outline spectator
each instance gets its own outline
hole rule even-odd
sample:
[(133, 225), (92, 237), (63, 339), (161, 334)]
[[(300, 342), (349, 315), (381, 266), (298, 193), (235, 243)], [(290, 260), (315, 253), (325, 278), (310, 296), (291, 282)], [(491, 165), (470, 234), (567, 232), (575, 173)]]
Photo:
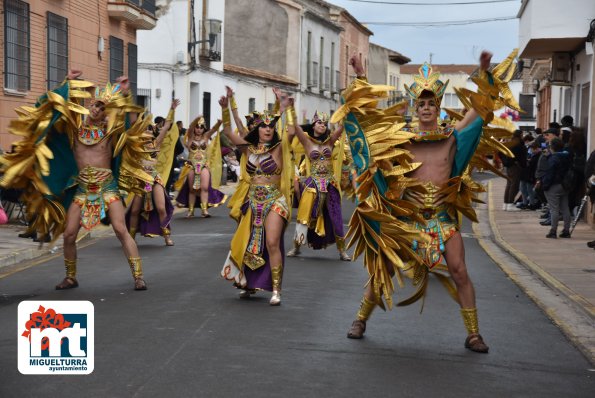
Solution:
[(578, 208), (585, 193), (585, 185), (586, 149), (585, 139), (583, 133), (580, 131), (574, 131), (570, 133), (567, 147), (570, 157), (570, 161), (572, 172), (571, 174), (572, 178), (571, 187), (569, 191), (569, 207), (572, 214)]
[(506, 168), (507, 180), (504, 197), (504, 204), (503, 209), (506, 211), (517, 211), (521, 209), (516, 207), (514, 203), (516, 197), (519, 192), (521, 172), (526, 166), (527, 155), (526, 154), (526, 150), (521, 139), (523, 133), (519, 130), (516, 130), (511, 140), (507, 145), (514, 156), (513, 159), (502, 155), (502, 160), (503, 164)]
[[(590, 155), (587, 162), (584, 175), (585, 175), (586, 181), (587, 187), (588, 185), (590, 199), (592, 206), (593, 211), (595, 212), (595, 149)], [(595, 240), (587, 242), (588, 247), (595, 249)]]
[(561, 138), (565, 146), (566, 145), (567, 145), (569, 141), (571, 133), (572, 133), (573, 129), (573, 120), (572, 116), (568, 115), (567, 115), (563, 117), (562, 116), (561, 123), (562, 125), (560, 131), (561, 129)]
[[(548, 159), (551, 153), (549, 149), (549, 142), (554, 138), (558, 137), (560, 131), (554, 127), (544, 131), (543, 136), (545, 141), (541, 146), (542, 148), (541, 155), (538, 161), (535, 175), (536, 181), (535, 190), (536, 194), (543, 204), (547, 201), (542, 184), (542, 180), (546, 172), (548, 165)], [(545, 219), (539, 224), (544, 225), (551, 225), (551, 220), (549, 211), (547, 211), (543, 217)]]
[(563, 230), (559, 237), (564, 238), (570, 238), (569, 228), (570, 228), (571, 217), (568, 205), (568, 192), (562, 187), (562, 181), (570, 165), (568, 152), (564, 151), (564, 146), (562, 140), (556, 137), (550, 141), (550, 148), (551, 154), (547, 159), (547, 168), (542, 179), (542, 185), (550, 208), (551, 218), (551, 226), (550, 231), (545, 238), (557, 238), (557, 229), (559, 218), (561, 212), (563, 218), (564, 224)]
[(520, 181), (520, 188), (523, 199), (523, 201), (520, 207), (522, 209), (536, 210), (538, 206), (534, 188), (535, 182), (535, 173), (541, 150), (537, 142), (533, 141), (529, 146), (529, 151), (527, 167), (522, 170)]

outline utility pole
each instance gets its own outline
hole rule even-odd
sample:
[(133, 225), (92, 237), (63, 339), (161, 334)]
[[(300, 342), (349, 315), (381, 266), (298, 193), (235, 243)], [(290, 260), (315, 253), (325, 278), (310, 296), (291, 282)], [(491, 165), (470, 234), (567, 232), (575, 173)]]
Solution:
[(429, 64), (432, 65), (432, 60), (433, 54), (431, 51), (429, 54)]

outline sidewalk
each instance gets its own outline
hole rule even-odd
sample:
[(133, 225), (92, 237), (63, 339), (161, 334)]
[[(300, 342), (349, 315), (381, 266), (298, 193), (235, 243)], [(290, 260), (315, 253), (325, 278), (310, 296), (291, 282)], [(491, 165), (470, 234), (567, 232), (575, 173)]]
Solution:
[[(62, 252), (62, 237), (52, 244), (45, 242), (42, 246), (31, 239), (19, 238), (18, 235), (26, 230), (26, 226), (20, 224), (16, 221), (11, 221), (11, 223), (0, 226), (0, 276), (9, 267), (44, 256)], [(77, 240), (79, 246), (83, 244), (90, 244), (95, 239), (112, 235), (113, 231), (110, 226), (100, 225), (90, 231), (80, 230)], [(236, 189), (237, 183), (230, 182), (218, 188), (226, 195), (231, 196)], [(175, 207), (175, 213), (187, 211), (187, 210)]]
[[(488, 254), (519, 287), (526, 292), (563, 331), (567, 337), (595, 364), (595, 250), (587, 247), (586, 242), (595, 239), (595, 230), (589, 225), (583, 222), (578, 223), (570, 239), (549, 239), (545, 237), (551, 227), (539, 225), (541, 211), (526, 211), (508, 212), (501, 210), (506, 182), (503, 178), (495, 178), (490, 180), (487, 186), (488, 190), (483, 199), (488, 204), (478, 206), (479, 224), (474, 224), (474, 231), (482, 247)], [(562, 221), (558, 227), (558, 235), (562, 229)]]

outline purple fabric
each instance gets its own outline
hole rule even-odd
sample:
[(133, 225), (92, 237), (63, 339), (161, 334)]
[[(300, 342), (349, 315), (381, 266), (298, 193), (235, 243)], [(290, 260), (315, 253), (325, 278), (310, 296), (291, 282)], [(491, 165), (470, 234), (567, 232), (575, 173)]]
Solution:
[[(168, 227), (173, 216), (174, 211), (174, 207), (171, 200), (164, 190), (164, 194), (166, 214), (166, 218), (162, 224), (160, 223), (157, 209), (153, 200), (153, 210), (149, 214), (148, 220), (143, 216), (142, 211), (139, 217), (139, 224), (138, 231), (142, 236), (153, 235), (162, 235), (161, 227)], [(127, 229), (130, 230), (130, 211), (128, 211), (125, 218), (126, 220)]]
[[(256, 289), (261, 289), (269, 291), (272, 291), (272, 283), (271, 266), (268, 251), (265, 243), (262, 256), (265, 260), (265, 264), (261, 267), (255, 270), (252, 270), (244, 264), (244, 272), (247, 282), (247, 288)], [(284, 234), (281, 234), (280, 245), (280, 249), (282, 256), (282, 262), (284, 268), (285, 266)], [(249, 206), (249, 201), (246, 201), (242, 207), (242, 213), (245, 214)], [(263, 241), (266, 242), (266, 228), (263, 234)]]
[[(327, 246), (336, 242), (335, 236), (344, 237), (343, 226), (343, 222), (341, 208), (341, 197), (339, 191), (332, 185), (328, 183), (325, 206), (322, 209), (326, 235), (322, 237), (315, 233), (314, 229), (309, 228), (307, 235), (308, 245), (315, 250), (323, 249)], [(318, 212), (320, 196), (316, 197), (312, 210), (311, 217), (314, 220)], [(302, 193), (305, 188), (310, 187), (317, 189), (314, 180), (310, 177), (305, 182), (302, 188)]]
[[(269, 259), (268, 251), (265, 244), (263, 252), (263, 257), (266, 262), (263, 266), (254, 271), (244, 265), (244, 271), (247, 282), (247, 288), (256, 289), (261, 289), (269, 291), (272, 291), (272, 284), (271, 265)], [(284, 243), (283, 235), (280, 241), (280, 248), (282, 255), (283, 268), (285, 266)], [(266, 236), (266, 230), (264, 234)]]
[[(208, 206), (211, 207), (221, 204), (225, 197), (225, 194), (218, 190), (213, 188), (212, 187), (209, 180), (208, 197)], [(188, 208), (189, 200), (189, 196), (188, 177), (186, 179), (176, 198), (177, 203), (184, 207)], [(197, 192), (195, 198), (195, 207), (198, 208), (200, 207), (200, 192)]]

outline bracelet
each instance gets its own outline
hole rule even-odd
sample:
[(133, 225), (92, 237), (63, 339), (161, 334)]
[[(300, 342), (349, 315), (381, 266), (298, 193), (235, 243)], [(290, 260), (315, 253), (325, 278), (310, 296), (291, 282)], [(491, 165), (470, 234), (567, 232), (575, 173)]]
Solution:
[(225, 126), (229, 126), (231, 125), (231, 121), (229, 108), (222, 108), (222, 117), (223, 125)]
[(237, 104), (235, 100), (235, 97), (232, 95), (229, 100), (230, 101), (230, 105), (232, 110), (237, 110)]

